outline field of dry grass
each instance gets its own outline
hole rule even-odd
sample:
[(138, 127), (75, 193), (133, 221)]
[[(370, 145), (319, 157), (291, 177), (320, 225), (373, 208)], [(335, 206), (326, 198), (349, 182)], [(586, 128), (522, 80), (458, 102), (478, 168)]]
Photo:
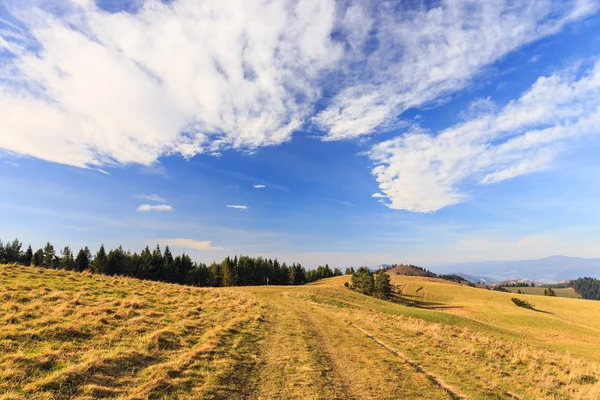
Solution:
[[(420, 277), (394, 277), (394, 282), (404, 294), (397, 302), (383, 301), (349, 291), (343, 285), (347, 277), (332, 278), (302, 287), (254, 287), (207, 289), (15, 266), (0, 266), (0, 399), (90, 399), (94, 398), (267, 399), (441, 399), (445, 398), (600, 399), (600, 364), (586, 354), (600, 352), (600, 322), (588, 321), (600, 312), (600, 302), (564, 299), (533, 298), (540, 312), (518, 308), (509, 300), (513, 294), (486, 291)], [(577, 305), (583, 309), (568, 314)], [(542, 324), (543, 332), (532, 327)]]

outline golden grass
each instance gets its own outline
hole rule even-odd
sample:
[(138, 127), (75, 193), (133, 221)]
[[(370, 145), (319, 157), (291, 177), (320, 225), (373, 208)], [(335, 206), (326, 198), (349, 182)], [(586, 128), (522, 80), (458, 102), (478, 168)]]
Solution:
[(203, 289), (129, 279), (14, 266), (0, 266), (0, 399), (84, 399), (107, 398), (132, 399), (231, 399), (436, 399), (451, 398), (600, 399), (600, 367), (594, 354), (600, 354), (600, 323), (594, 319), (600, 309), (600, 303), (581, 300), (524, 296), (543, 312), (520, 309), (509, 300), (515, 294), (486, 291), (432, 279), (413, 277), (393, 277), (393, 281), (404, 294), (400, 304), (358, 294), (342, 287), (347, 277), (338, 277), (299, 287), (259, 287)]
[(232, 375), (240, 374), (231, 367), (234, 349), (250, 344), (255, 338), (262, 314), (260, 306), (253, 297), (240, 291), (201, 289), (121, 278), (116, 278), (12, 266), (1, 266), (0, 275), (0, 394), (7, 398), (43, 398), (53, 399), (113, 397), (136, 399), (169, 397), (198, 398), (217, 397)]

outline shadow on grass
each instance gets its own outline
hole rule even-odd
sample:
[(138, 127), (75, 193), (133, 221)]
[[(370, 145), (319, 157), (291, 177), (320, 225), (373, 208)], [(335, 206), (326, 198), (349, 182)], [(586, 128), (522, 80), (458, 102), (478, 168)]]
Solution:
[(390, 298), (391, 301), (405, 306), (410, 307), (425, 309), (451, 309), (464, 308), (460, 306), (449, 305), (444, 303), (423, 301), (421, 297), (414, 295), (401, 294), (397, 293), (393, 293)]

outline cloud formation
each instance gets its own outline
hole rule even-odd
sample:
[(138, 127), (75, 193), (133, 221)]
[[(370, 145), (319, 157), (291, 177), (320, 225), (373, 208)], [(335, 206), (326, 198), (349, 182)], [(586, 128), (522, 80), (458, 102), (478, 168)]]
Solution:
[[(408, 108), (422, 105), (464, 87), (481, 68), (521, 45), (559, 31), (567, 23), (597, 10), (597, 3), (593, 0), (506, 2), (443, 1), (431, 8), (406, 9), (401, 2), (384, 2), (316, 0), (288, 0), (265, 2), (261, 0), (201, 1), (195, 0), (147, 1), (136, 11), (112, 13), (100, 9), (93, 0), (64, 0), (59, 12), (52, 1), (40, 0), (25, 4), (18, 0), (5, 1), (14, 21), (0, 21), (0, 51), (3, 55), (0, 70), (0, 148), (49, 161), (81, 167), (134, 164), (152, 165), (160, 156), (175, 155), (190, 157), (200, 153), (217, 154), (224, 149), (248, 149), (284, 143), (309, 120), (325, 132), (326, 140), (348, 139), (394, 126), (397, 116)], [(315, 117), (315, 105), (319, 102), (325, 106)]]
[(135, 195), (136, 198), (154, 201), (160, 203), (168, 203), (168, 200), (156, 194), (149, 194), (151, 195), (145, 194), (139, 194)]
[(577, 68), (571, 68), (546, 77), (541, 77), (518, 99), (510, 102), (498, 112), (490, 112), (456, 125), (440, 132), (428, 132), (416, 128), (407, 134), (375, 145), (368, 155), (378, 164), (372, 171), (378, 182), (381, 190), (389, 199), (388, 207), (416, 212), (430, 212), (465, 201), (468, 197), (467, 191), (475, 185), (495, 183), (521, 175), (549, 168), (553, 159), (563, 148), (566, 143), (586, 135), (599, 134), (600, 118), (600, 61), (583, 73)]
[(222, 248), (212, 246), (212, 241), (198, 241), (193, 239), (179, 238), (175, 238), (171, 239), (163, 239), (157, 240), (162, 244), (174, 247), (184, 248), (198, 250), (222, 250)]
[(249, 208), (248, 206), (242, 205), (228, 205), (225, 207), (229, 208), (241, 210), (248, 210)]
[(257, 184), (252, 187), (259, 189), (266, 188), (266, 186), (265, 185)]
[(165, 204), (157, 205), (141, 204), (143, 205), (138, 206), (137, 210), (135, 211), (142, 212), (150, 212), (154, 211), (161, 212), (169, 212), (173, 211), (173, 207)]

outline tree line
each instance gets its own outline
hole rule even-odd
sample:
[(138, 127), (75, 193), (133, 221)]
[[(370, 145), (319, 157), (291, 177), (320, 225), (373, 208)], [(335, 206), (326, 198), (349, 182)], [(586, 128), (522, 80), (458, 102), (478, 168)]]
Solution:
[(331, 269), (327, 264), (308, 271), (299, 263), (286, 264), (274, 259), (244, 256), (226, 257), (219, 263), (213, 261), (210, 265), (195, 262), (185, 253), (174, 256), (168, 246), (162, 251), (158, 244), (152, 251), (147, 245), (140, 253), (123, 250), (123, 246), (107, 251), (103, 244), (93, 256), (88, 246), (82, 248), (75, 254), (68, 245), (58, 253), (50, 242), (34, 252), (31, 245), (23, 252), (21, 242), (16, 239), (5, 244), (0, 239), (0, 263), (15, 263), (53, 269), (61, 269), (81, 272), (86, 271), (99, 274), (127, 276), (142, 279), (189, 285), (210, 287), (264, 285), (299, 285), (330, 277), (343, 275), (339, 268)]
[(580, 278), (570, 281), (570, 285), (583, 299), (600, 300), (600, 280), (594, 278), (588, 277)]

